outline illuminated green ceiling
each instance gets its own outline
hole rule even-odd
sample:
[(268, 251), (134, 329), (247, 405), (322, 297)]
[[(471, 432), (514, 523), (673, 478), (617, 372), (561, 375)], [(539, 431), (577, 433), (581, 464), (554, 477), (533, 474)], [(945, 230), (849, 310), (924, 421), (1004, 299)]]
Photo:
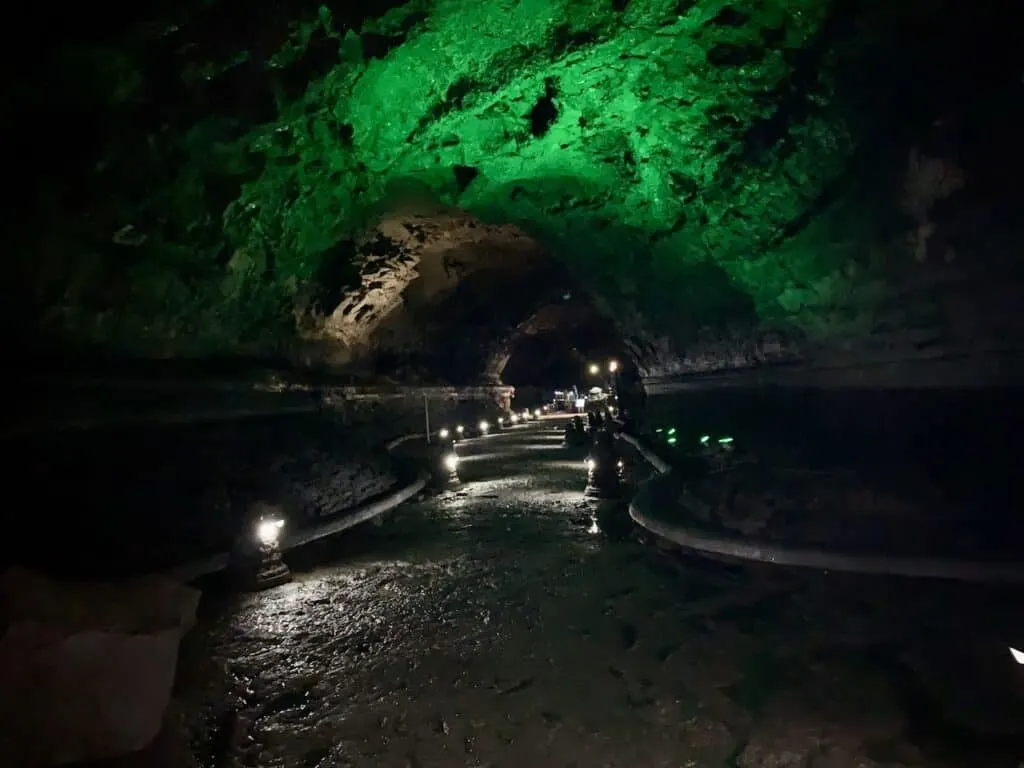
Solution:
[[(355, 34), (339, 42), (346, 62), (310, 86), (303, 99), (284, 108), (280, 121), (258, 131), (254, 144), (271, 159), (263, 175), (248, 187), (229, 221), (251, 249), (248, 233), (274, 233), (259, 241), (278, 254), (278, 266), (304, 280), (316, 273), (321, 253), (375, 211), (417, 199), (440, 199), (491, 221), (517, 223), (571, 264), (611, 300), (638, 304), (654, 328), (684, 328), (787, 319), (802, 330), (820, 333), (856, 321), (865, 303), (853, 299), (851, 255), (860, 243), (836, 241), (827, 215), (793, 241), (787, 234), (846, 172), (856, 145), (845, 113), (834, 97), (837, 53), (819, 41), (830, 5), (819, 0), (775, 0), (739, 3), (632, 0), (618, 13), (610, 0), (531, 0), (487, 2), (441, 0), (385, 58), (363, 62)], [(391, 12), (380, 27), (407, 25), (410, 11)]]
[[(494, 223), (514, 223), (531, 234), (624, 317), (640, 317), (647, 331), (685, 345), (699, 334), (771, 329), (816, 338), (853, 335), (872, 322), (872, 308), (881, 290), (868, 213), (856, 191), (863, 164), (856, 159), (869, 117), (854, 105), (846, 79), (867, 55), (865, 18), (850, 20), (846, 3), (811, 0), (575, 0), (442, 0), (410, 4), (356, 31), (343, 32), (325, 7), (315, 19), (295, 26), (286, 46), (251, 70), (255, 56), (241, 39), (235, 52), (187, 62), (184, 82), (199, 89), (228, 82), (219, 94), (240, 93), (253, 70), (276, 99), (269, 121), (232, 113), (223, 96), (206, 99), (207, 116), (151, 134), (135, 156), (117, 136), (102, 166), (120, 171), (120, 201), (89, 221), (106, 222), (112, 232), (130, 223), (139, 243), (130, 258), (96, 252), (87, 257), (58, 242), (40, 261), (48, 275), (69, 274), (57, 322), (79, 334), (139, 347), (200, 336), (210, 352), (276, 343), (317, 296), (352, 278), (340, 246), (384, 211), (442, 202)], [(109, 103), (130, 102), (145, 77), (120, 78)], [(316, 45), (321, 62), (326, 43), (331, 65), (297, 78)]]

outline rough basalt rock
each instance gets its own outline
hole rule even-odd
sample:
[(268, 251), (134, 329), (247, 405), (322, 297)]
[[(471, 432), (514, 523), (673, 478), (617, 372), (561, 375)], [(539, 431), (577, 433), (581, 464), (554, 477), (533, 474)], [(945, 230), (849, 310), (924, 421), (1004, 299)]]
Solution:
[[(999, 111), (968, 98), (966, 83), (984, 71), (993, 95), (1016, 82), (955, 43), (959, 34), (993, 51), (986, 6), (853, 2), (672, 0), (501, 0), (489, 3), (442, 0), (401, 5), (370, 21), (344, 17), (340, 9), (295, 7), (289, 35), (268, 36), (255, 20), (236, 35), (213, 36), (209, 10), (148, 30), (147, 49), (107, 46), (78, 61), (83, 74), (108, 73), (88, 92), (117, 110), (94, 173), (104, 194), (49, 209), (70, 222), (31, 245), (30, 293), (43, 325), (80, 340), (162, 355), (277, 351), (346, 364), (362, 359), (398, 367), (406, 352), (459, 327), (479, 327), (475, 354), (499, 359), (510, 335), (550, 298), (508, 304), (508, 283), (528, 280), (543, 254), (559, 263), (605, 316), (614, 316), (644, 371), (658, 373), (753, 365), (862, 345), (867, 338), (909, 354), (931, 328), (942, 336), (964, 311), (992, 338), (1006, 337), (1007, 320), (988, 311), (970, 282), (957, 275), (965, 246), (996, 273), (1011, 271), (976, 224), (985, 197), (1000, 194), (966, 164), (979, 164), (979, 116)], [(470, 316), (440, 308), (472, 274), (502, 275), (477, 287), (502, 319), (474, 326)], [(451, 364), (432, 352), (408, 367), (439, 370)], [(172, 86), (158, 80), (154, 62), (184, 73)]]

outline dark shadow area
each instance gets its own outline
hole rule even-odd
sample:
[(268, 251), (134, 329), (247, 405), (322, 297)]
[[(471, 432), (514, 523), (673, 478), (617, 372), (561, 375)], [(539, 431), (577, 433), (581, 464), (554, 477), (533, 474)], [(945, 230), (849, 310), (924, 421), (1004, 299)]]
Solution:
[[(930, 537), (962, 537), (962, 543), (981, 553), (986, 549), (1024, 559), (1019, 542), (1024, 541), (1024, 495), (1019, 478), (1019, 457), (1015, 446), (1024, 427), (1024, 402), (1018, 389), (986, 390), (869, 390), (804, 390), (793, 388), (767, 388), (759, 390), (740, 389), (699, 392), (650, 398), (648, 413), (656, 441), (674, 462), (696, 451), (702, 435), (733, 437), (735, 449), (768, 469), (852, 470), (876, 486), (896, 489), (922, 506), (922, 512), (934, 508), (934, 526), (918, 533), (925, 550)], [(668, 445), (667, 429), (675, 428), (673, 446)]]
[(272, 417), (179, 426), (150, 425), (52, 433), (8, 441), (8, 494), (25, 500), (25, 505), (6, 504), (4, 525), (19, 534), (5, 537), (0, 564), (20, 564), (71, 578), (104, 578), (160, 570), (229, 549), (255, 503), (264, 502), (279, 507), (291, 527), (302, 528), (380, 494), (396, 482), (384, 453), (367, 446), (364, 435), (344, 429), (329, 420), (315, 415)]
[(502, 381), (518, 388), (539, 387), (555, 389), (574, 383), (580, 378), (580, 371), (585, 367), (587, 356), (563, 333), (552, 332), (524, 337), (514, 345), (510, 358), (502, 374)]
[[(400, 355), (407, 365), (439, 380), (457, 384), (477, 383), (486, 378), (492, 359), (498, 356), (520, 327), (544, 307), (559, 300), (567, 280), (563, 268), (551, 259), (542, 259), (539, 264), (519, 270), (480, 269), (461, 278), (455, 288), (440, 296), (414, 297), (411, 292), (405, 297), (411, 327), (397, 329), (394, 354)], [(388, 354), (389, 341), (383, 341), (381, 354)]]

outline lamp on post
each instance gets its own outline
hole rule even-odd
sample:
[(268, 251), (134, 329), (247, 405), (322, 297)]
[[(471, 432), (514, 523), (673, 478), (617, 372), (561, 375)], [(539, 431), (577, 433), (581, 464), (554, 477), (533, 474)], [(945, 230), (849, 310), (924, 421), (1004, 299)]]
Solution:
[(442, 488), (460, 485), (460, 478), (458, 473), (459, 457), (455, 450), (454, 445), (449, 445), (436, 452), (437, 469), (433, 475), (435, 487)]
[(587, 470), (587, 483), (584, 493), (587, 496), (602, 498), (617, 498), (621, 492), (624, 464), (616, 449), (612, 435), (605, 430), (600, 430), (595, 434), (592, 448), (585, 462)]
[(608, 361), (605, 367), (597, 363), (590, 363), (588, 366), (588, 371), (591, 376), (599, 376), (605, 371), (608, 377), (606, 383), (613, 400), (618, 398), (618, 374), (620, 366), (617, 360), (613, 359)]
[(280, 539), (286, 522), (279, 509), (272, 505), (261, 503), (255, 506), (253, 513), (247, 516), (232, 546), (230, 567), (236, 583), (244, 589), (253, 591), (265, 589), (290, 581), (292, 574), (282, 558)]

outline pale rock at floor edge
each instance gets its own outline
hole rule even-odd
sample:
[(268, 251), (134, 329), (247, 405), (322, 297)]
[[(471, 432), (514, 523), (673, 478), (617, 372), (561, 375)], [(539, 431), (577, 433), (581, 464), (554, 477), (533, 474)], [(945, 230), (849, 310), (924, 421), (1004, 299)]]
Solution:
[(5, 692), (0, 707), (0, 750), (7, 765), (44, 766), (115, 757), (145, 748), (159, 734), (170, 699), (181, 638), (193, 626), (200, 593), (196, 590), (159, 577), (142, 577), (117, 583), (65, 584), (15, 567), (0, 576), (0, 688)]

